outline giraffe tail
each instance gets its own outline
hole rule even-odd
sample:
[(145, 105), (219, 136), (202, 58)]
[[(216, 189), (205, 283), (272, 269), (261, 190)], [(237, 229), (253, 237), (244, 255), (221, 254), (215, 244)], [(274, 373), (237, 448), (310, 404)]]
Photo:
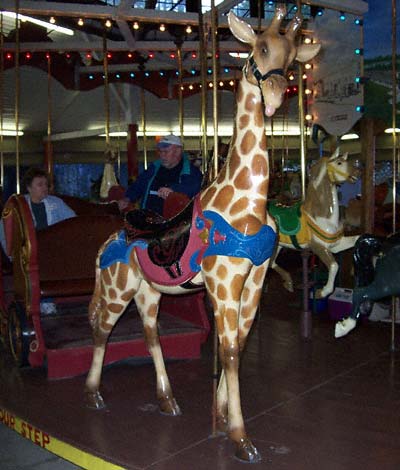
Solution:
[(88, 313), (88, 317), (89, 323), (92, 329), (95, 330), (98, 324), (99, 315), (101, 303), (101, 277), (100, 260), (100, 256), (102, 251), (101, 249), (96, 259), (95, 276), (95, 286), (93, 294), (91, 300), (89, 304)]

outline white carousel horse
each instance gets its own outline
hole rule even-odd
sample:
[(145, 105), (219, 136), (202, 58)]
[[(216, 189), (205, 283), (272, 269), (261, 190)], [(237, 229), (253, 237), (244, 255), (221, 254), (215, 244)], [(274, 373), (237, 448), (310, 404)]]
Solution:
[[(347, 181), (354, 183), (359, 175), (359, 170), (348, 161), (348, 154), (340, 155), (338, 148), (330, 158), (324, 157), (312, 166), (310, 173), (310, 178), (304, 202), (297, 207), (281, 208), (269, 204), (270, 213), (275, 216), (279, 229), (279, 244), (271, 266), (282, 278), (287, 290), (293, 291), (293, 284), (291, 275), (276, 263), (277, 256), (283, 247), (294, 249), (301, 249), (308, 248), (315, 253), (328, 269), (329, 275), (326, 284), (315, 293), (317, 298), (325, 297), (333, 292), (335, 279), (338, 269), (338, 265), (333, 254), (346, 250), (354, 246), (358, 236), (344, 236), (343, 227), (339, 217), (339, 204), (337, 190), (337, 185)], [(290, 218), (286, 215), (291, 211)]]
[[(157, 393), (160, 411), (172, 415), (180, 415), (180, 409), (174, 398), (164, 363), (157, 330), (157, 317), (161, 293), (178, 294), (201, 288), (205, 285), (214, 310), (220, 346), (219, 351), (222, 369), (217, 395), (217, 419), (219, 431), (226, 432), (236, 445), (236, 457), (252, 463), (260, 460), (260, 455), (246, 433), (241, 408), (238, 371), (240, 353), (243, 349), (256, 312), (270, 258), (274, 249), (276, 236), (274, 220), (267, 214), (267, 202), (269, 171), (264, 119), (264, 113), (271, 117), (282, 102), (288, 84), (284, 76), (292, 60), (308, 61), (318, 53), (319, 45), (296, 44), (295, 37), (302, 20), (297, 16), (289, 23), (286, 34), (280, 34), (280, 24), (287, 10), (282, 6), (278, 6), (271, 24), (258, 38), (252, 27), (232, 14), (228, 15), (230, 29), (236, 38), (250, 45), (252, 50), (238, 87), (235, 128), (227, 161), (216, 179), (197, 196), (191, 204), (173, 219), (151, 225), (147, 224), (146, 213), (131, 213), (132, 232), (122, 232), (111, 237), (100, 250), (97, 262), (95, 291), (89, 308), (89, 319), (94, 331), (94, 345), (93, 360), (86, 382), (86, 398), (90, 407), (101, 408), (104, 404), (99, 388), (106, 344), (113, 327), (133, 298), (143, 322), (146, 342), (154, 361), (157, 379)], [(178, 241), (174, 241), (171, 232), (179, 225)], [(134, 231), (141, 231), (145, 235), (135, 236)], [(131, 234), (133, 242), (126, 241)], [(166, 231), (170, 237), (165, 240)]]

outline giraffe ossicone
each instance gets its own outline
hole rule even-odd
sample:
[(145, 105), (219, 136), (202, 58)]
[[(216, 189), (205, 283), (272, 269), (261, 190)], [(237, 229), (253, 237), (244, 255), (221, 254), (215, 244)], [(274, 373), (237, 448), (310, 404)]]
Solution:
[[(280, 34), (280, 27), (285, 14), (285, 7), (279, 6), (269, 27), (258, 36), (251, 27), (231, 12), (228, 16), (229, 25), (234, 36), (251, 47), (251, 59), (246, 62), (236, 95), (237, 109), (229, 153), (225, 164), (214, 181), (199, 194), (199, 202), (208, 226), (198, 234), (202, 241), (212, 232), (214, 242), (223, 244), (226, 236), (220, 233), (219, 223), (229, 226), (229, 230), (246, 246), (249, 239), (255, 240), (263, 230), (273, 234), (270, 241), (273, 246), (276, 231), (275, 222), (267, 211), (269, 171), (264, 119), (264, 113), (271, 115), (281, 105), (287, 85), (285, 75), (292, 60), (309, 60), (319, 51), (319, 45), (295, 45), (295, 35), (302, 21), (296, 16), (289, 24), (285, 34)], [(263, 281), (269, 264), (271, 247), (267, 247), (261, 257), (248, 256), (245, 249), (240, 252), (208, 252), (199, 260), (200, 271), (193, 274), (189, 288), (197, 289), (204, 284), (214, 310), (219, 341), (219, 353), (222, 369), (217, 394), (217, 421), (220, 431), (227, 433), (236, 446), (236, 457), (247, 462), (257, 462), (262, 458), (246, 433), (241, 407), (238, 370), (239, 358), (255, 316), (262, 290)], [(143, 323), (146, 343), (155, 365), (159, 406), (162, 412), (175, 416), (181, 412), (174, 398), (162, 355), (157, 329), (157, 317), (161, 293), (177, 294), (188, 292), (188, 285), (162, 285), (152, 281), (144, 274), (138, 259), (137, 248), (131, 250), (125, 261), (118, 260), (100, 269), (100, 259), (109, 244), (119, 237), (116, 233), (101, 248), (97, 259), (95, 288), (89, 310), (89, 316), (94, 333), (94, 347), (92, 364), (86, 382), (86, 399), (93, 408), (103, 407), (103, 400), (99, 391), (102, 367), (108, 336), (131, 300), (135, 301)]]

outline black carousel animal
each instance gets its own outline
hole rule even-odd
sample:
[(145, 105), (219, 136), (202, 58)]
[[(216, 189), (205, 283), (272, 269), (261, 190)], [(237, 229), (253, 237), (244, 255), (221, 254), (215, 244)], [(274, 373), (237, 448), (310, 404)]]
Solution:
[(368, 314), (371, 310), (374, 302), (392, 296), (396, 296), (400, 295), (400, 233), (396, 233), (386, 238), (367, 234), (362, 235), (355, 244), (353, 259), (354, 265), (355, 287), (353, 291), (353, 303), (351, 315), (336, 323), (335, 330), (335, 337), (337, 338), (345, 336), (356, 327), (357, 321), (361, 314)]

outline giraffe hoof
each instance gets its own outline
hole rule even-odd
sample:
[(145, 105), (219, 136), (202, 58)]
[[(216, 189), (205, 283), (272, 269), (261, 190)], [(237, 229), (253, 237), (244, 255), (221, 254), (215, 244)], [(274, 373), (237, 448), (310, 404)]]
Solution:
[(85, 392), (85, 403), (88, 408), (97, 410), (104, 409), (106, 406), (102, 397), (99, 391), (92, 392), (87, 390)]
[(249, 463), (257, 463), (261, 461), (261, 456), (256, 448), (248, 438), (243, 438), (237, 443), (237, 447), (235, 457), (242, 461)]
[(178, 416), (182, 414), (182, 413), (179, 406), (174, 398), (160, 398), (159, 401), (159, 407), (161, 414), (163, 414), (171, 416)]

